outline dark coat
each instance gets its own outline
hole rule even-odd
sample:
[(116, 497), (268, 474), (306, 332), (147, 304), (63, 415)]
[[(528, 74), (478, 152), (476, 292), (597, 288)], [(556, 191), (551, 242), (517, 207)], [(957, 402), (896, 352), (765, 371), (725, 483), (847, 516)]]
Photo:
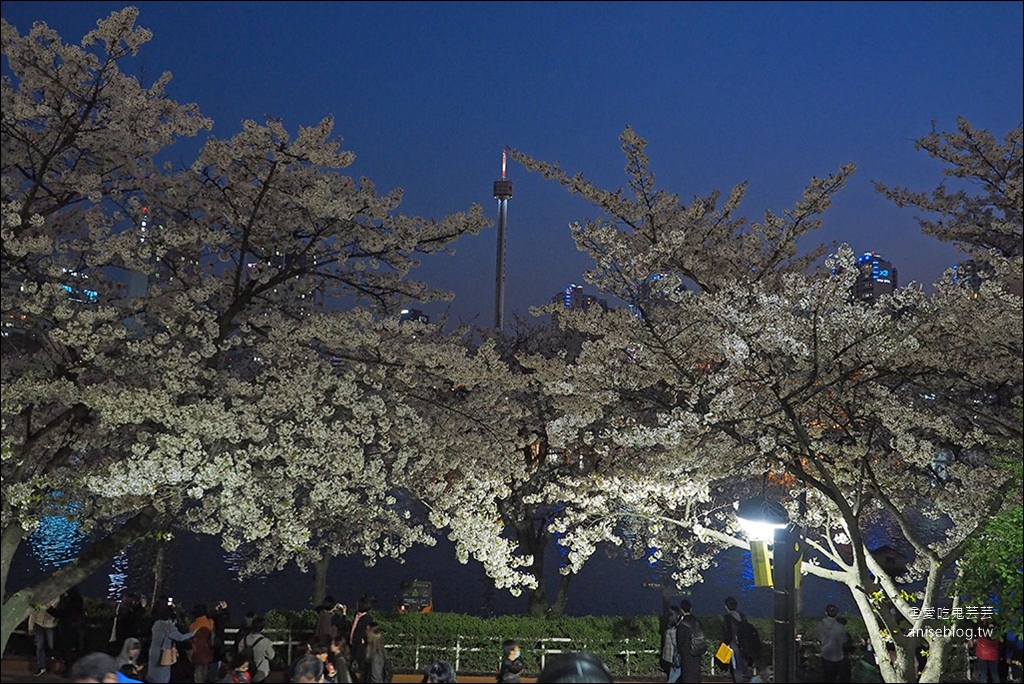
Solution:
[(701, 656), (693, 656), (690, 652), (693, 626), (699, 623), (698, 619), (691, 614), (685, 614), (676, 627), (676, 645), (680, 658), (681, 675), (677, 681), (682, 684), (701, 683)]
[(373, 620), (371, 613), (367, 612), (361, 615), (357, 614), (353, 619), (355, 623), (354, 631), (350, 631), (351, 635), (350, 644), (354, 660), (361, 669), (365, 659), (366, 649), (366, 633)]
[(525, 669), (525, 665), (521, 659), (512, 660), (506, 657), (501, 660), (501, 662), (497, 679), (499, 683), (513, 684), (521, 681), (520, 675)]

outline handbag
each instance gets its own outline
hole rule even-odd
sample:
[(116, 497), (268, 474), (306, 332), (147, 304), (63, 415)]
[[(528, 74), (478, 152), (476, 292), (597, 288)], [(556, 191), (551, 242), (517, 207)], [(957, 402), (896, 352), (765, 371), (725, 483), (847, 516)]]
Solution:
[(169, 625), (165, 628), (163, 637), (161, 641), (161, 647), (159, 663), (160, 666), (170, 666), (175, 664), (178, 660), (178, 651), (174, 640), (170, 638), (170, 633), (173, 626)]
[(158, 663), (162, 666), (169, 666), (175, 664), (178, 660), (178, 650), (173, 644), (168, 648), (161, 649), (160, 662)]

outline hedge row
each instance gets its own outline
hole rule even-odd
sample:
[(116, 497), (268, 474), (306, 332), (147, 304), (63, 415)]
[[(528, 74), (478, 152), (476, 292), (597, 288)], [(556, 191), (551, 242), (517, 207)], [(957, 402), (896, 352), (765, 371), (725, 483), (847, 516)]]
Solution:
[[(443, 659), (458, 665), (461, 674), (489, 674), (495, 672), (501, 657), (501, 642), (509, 637), (519, 641), (528, 673), (537, 674), (542, 666), (542, 650), (588, 650), (603, 659), (615, 676), (660, 676), (660, 624), (657, 616), (597, 616), (536, 618), (510, 615), (487, 618), (452, 613), (406, 614), (375, 612), (374, 619), (382, 628), (387, 646), (398, 671), (419, 671), (431, 659)], [(275, 639), (284, 641), (288, 634), (295, 643), (308, 639), (315, 630), (317, 615), (315, 610), (273, 611), (266, 613), (267, 629)], [(113, 604), (86, 598), (86, 623), (83, 633), (85, 650), (106, 650), (113, 617)], [(721, 641), (723, 622), (721, 615), (700, 617), (712, 652)], [(749, 618), (758, 630), (764, 643), (761, 666), (771, 660), (772, 619)], [(966, 670), (966, 651), (957, 644), (950, 644), (945, 672), (959, 674)], [(808, 645), (813, 643), (818, 617), (799, 617), (796, 632), (806, 636)], [(860, 617), (851, 617), (846, 627), (856, 641), (867, 632)], [(709, 653), (704, 662), (705, 675), (720, 675), (728, 670), (719, 667)], [(818, 666), (816, 648), (804, 647), (808, 670), (814, 672)], [(275, 660), (275, 667), (287, 667), (288, 654), (282, 651)], [(17, 652), (32, 646), (27, 643), (12, 645)], [(569, 639), (565, 643), (554, 639)]]

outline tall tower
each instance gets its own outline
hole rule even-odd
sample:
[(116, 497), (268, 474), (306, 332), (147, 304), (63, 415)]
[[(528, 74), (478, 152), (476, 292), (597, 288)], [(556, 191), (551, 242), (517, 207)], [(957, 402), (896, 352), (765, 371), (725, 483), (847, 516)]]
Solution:
[(513, 185), (511, 181), (506, 180), (506, 172), (507, 150), (503, 150), (501, 180), (494, 181), (493, 188), (493, 194), (498, 203), (499, 214), (496, 271), (495, 318), (495, 329), (501, 330), (503, 325), (505, 261), (505, 241), (507, 210), (507, 203), (513, 194)]

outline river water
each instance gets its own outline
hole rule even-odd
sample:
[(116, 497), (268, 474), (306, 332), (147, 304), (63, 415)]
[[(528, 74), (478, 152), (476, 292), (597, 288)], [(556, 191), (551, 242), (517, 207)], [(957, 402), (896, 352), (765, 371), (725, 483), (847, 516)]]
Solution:
[[(344, 557), (333, 559), (328, 575), (328, 593), (351, 606), (363, 594), (375, 597), (380, 610), (394, 610), (402, 582), (417, 580), (432, 582), (434, 611), (477, 615), (524, 614), (527, 600), (493, 588), (478, 562), (457, 563), (452, 543), (442, 539), (437, 546), (410, 549), (404, 564), (388, 560), (367, 568), (359, 558)], [(239, 581), (236, 574), (237, 558), (223, 552), (215, 539), (184, 535), (170, 542), (166, 555), (164, 592), (186, 608), (198, 602), (228, 601), (235, 620), (250, 612), (260, 614), (272, 609), (298, 610), (310, 606), (313, 573), (301, 573), (293, 564), (280, 572)], [(674, 602), (680, 595), (673, 589), (658, 589), (659, 571), (645, 562), (609, 557), (598, 551), (571, 582), (565, 612), (569, 615), (641, 615), (661, 612), (663, 590)], [(718, 567), (707, 572), (704, 582), (688, 589), (696, 615), (720, 615), (725, 596), (736, 596), (742, 611), (753, 616), (770, 617), (772, 610), (771, 589), (753, 586), (753, 573), (747, 550), (730, 549), (718, 555)], [(63, 518), (50, 518), (20, 548), (12, 563), (8, 591), (15, 591), (77, 557), (85, 540)], [(114, 598), (122, 589), (148, 594), (152, 588), (153, 553), (140, 545), (119, 556), (102, 572), (97, 572), (79, 587), (84, 596)], [(857, 612), (846, 587), (807, 575), (802, 580), (802, 615), (820, 616), (826, 604), (836, 603), (844, 613)], [(560, 556), (552, 549), (547, 560), (549, 599), (557, 585)]]

